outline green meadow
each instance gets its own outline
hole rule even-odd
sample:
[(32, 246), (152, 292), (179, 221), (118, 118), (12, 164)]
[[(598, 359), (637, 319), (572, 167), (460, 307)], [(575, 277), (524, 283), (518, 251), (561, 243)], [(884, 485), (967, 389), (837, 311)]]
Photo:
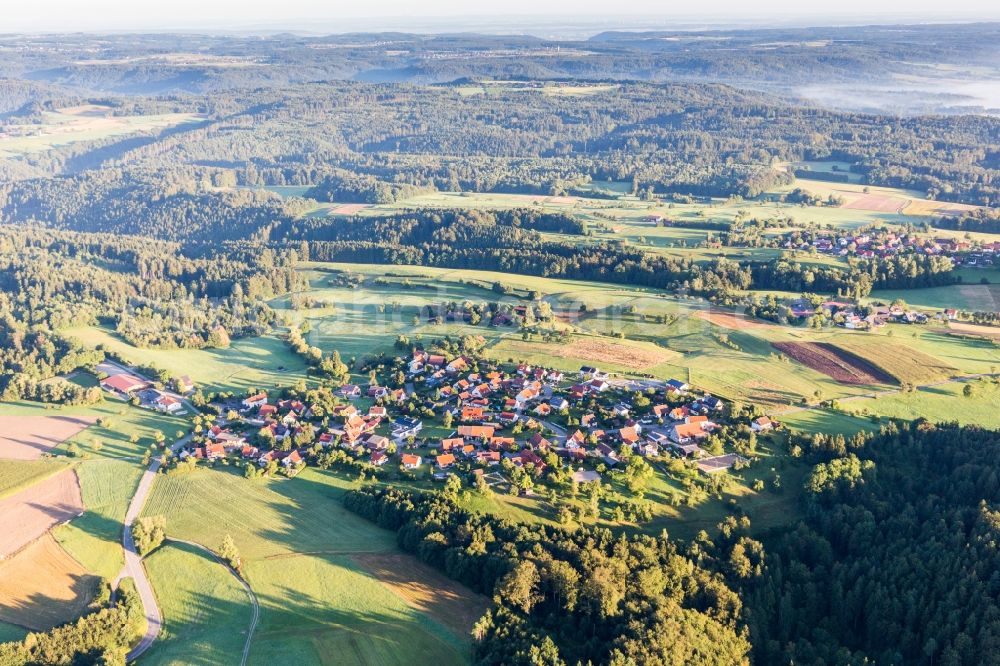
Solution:
[(252, 615), (251, 603), (245, 589), (228, 569), (207, 553), (187, 544), (168, 542), (145, 559), (145, 566), (155, 591), (164, 620), (163, 630), (150, 650), (142, 658), (142, 663), (160, 666), (186, 664), (229, 666), (240, 662)]
[[(217, 548), (227, 533), (232, 536), (243, 557), (247, 577), (261, 604), (261, 620), (251, 646), (250, 663), (263, 664), (297, 662), (331, 664), (407, 664), (416, 648), (431, 661), (445, 665), (468, 663), (468, 637), (455, 635), (435, 620), (414, 608), (356, 564), (351, 555), (395, 552), (395, 536), (341, 507), (341, 496), (352, 484), (331, 473), (309, 468), (293, 479), (245, 480), (238, 469), (222, 467), (159, 477), (143, 514), (166, 516), (168, 535)], [(169, 598), (179, 637), (190, 631), (196, 642), (184, 653), (188, 659), (201, 664), (213, 641), (221, 628), (188, 629), (200, 606), (207, 609), (213, 602), (203, 599), (196, 585), (157, 594)], [(237, 599), (221, 604), (224, 617), (237, 614)], [(210, 585), (229, 587), (213, 576)], [(169, 572), (168, 562), (159, 564), (161, 571)]]
[(143, 470), (136, 464), (120, 461), (95, 459), (82, 462), (76, 468), (85, 509), (83, 515), (55, 529), (53, 535), (67, 552), (90, 571), (105, 578), (112, 579), (121, 571), (124, 561), (121, 545), (122, 522)]
[(140, 349), (120, 339), (111, 329), (93, 326), (67, 329), (62, 332), (88, 346), (102, 345), (132, 363), (154, 366), (177, 376), (188, 376), (205, 391), (225, 391), (242, 392), (252, 388), (268, 388), (280, 385), (289, 385), (305, 375), (305, 363), (290, 352), (284, 342), (276, 336), (237, 339), (226, 349), (180, 350)]
[(15, 494), (24, 489), (29, 487), (46, 478), (66, 469), (66, 463), (53, 461), (39, 460), (35, 461), (13, 460), (0, 460), (0, 499)]

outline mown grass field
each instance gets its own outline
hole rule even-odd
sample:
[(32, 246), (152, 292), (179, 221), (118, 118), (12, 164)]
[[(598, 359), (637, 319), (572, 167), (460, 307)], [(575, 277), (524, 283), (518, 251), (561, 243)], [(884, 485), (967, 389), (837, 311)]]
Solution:
[(12, 495), (52, 475), (64, 470), (66, 466), (64, 462), (42, 461), (0, 460), (0, 498)]
[[(198, 663), (207, 666), (230, 666), (240, 662), (251, 619), (252, 607), (246, 591), (228, 569), (203, 551), (185, 544), (168, 542), (145, 559), (145, 565), (164, 618), (163, 629), (153, 646), (142, 658), (142, 663), (161, 666)], [(219, 544), (209, 544), (216, 549)]]
[[(234, 539), (245, 562), (248, 579), (261, 603), (261, 623), (252, 645), (250, 663), (411, 664), (413, 654), (425, 655), (431, 663), (458, 664), (467, 662), (468, 637), (458, 635), (387, 588), (351, 558), (358, 553), (396, 553), (394, 535), (343, 509), (340, 497), (352, 484), (333, 474), (309, 468), (294, 479), (247, 481), (235, 468), (201, 469), (185, 474), (159, 477), (143, 514), (166, 516), (168, 535), (217, 547), (228, 532)], [(181, 617), (191, 617), (199, 606), (208, 608), (196, 593), (180, 592), (184, 599)]]
[(99, 327), (77, 327), (62, 332), (88, 346), (102, 345), (119, 354), (129, 362), (154, 366), (178, 376), (188, 375), (204, 391), (226, 391), (243, 392), (250, 388), (266, 388), (293, 383), (305, 374), (305, 363), (289, 351), (283, 341), (273, 336), (235, 340), (228, 349), (183, 350), (139, 349), (119, 338), (110, 329)]
[(925, 418), (933, 422), (949, 422), (956, 421), (963, 425), (977, 425), (987, 428), (1000, 428), (1000, 383), (985, 379), (967, 382), (973, 389), (973, 395), (969, 397), (963, 396), (963, 390), (967, 383), (956, 382), (919, 389), (911, 393), (902, 393), (874, 398), (855, 400), (842, 404), (844, 410), (862, 416), (873, 414), (886, 417), (910, 420)]
[(135, 491), (142, 469), (134, 463), (109, 460), (88, 460), (77, 465), (77, 475), (79, 479), (84, 507), (83, 515), (55, 529), (52, 534), (66, 550), (89, 571), (112, 580), (120, 571), (124, 565), (121, 543), (122, 522), (130, 500)]

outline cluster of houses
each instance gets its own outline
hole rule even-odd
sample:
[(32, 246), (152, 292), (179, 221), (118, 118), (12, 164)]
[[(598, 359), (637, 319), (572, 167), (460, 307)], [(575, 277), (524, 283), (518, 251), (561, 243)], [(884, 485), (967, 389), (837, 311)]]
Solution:
[(809, 229), (790, 231), (783, 239), (782, 248), (807, 251), (813, 249), (820, 253), (843, 257), (854, 256), (865, 258), (885, 258), (906, 253), (946, 256), (951, 258), (957, 265), (992, 265), (995, 257), (1000, 254), (1000, 242), (975, 244), (969, 241), (950, 238), (932, 238), (909, 232), (884, 229), (863, 231), (858, 233), (846, 232), (835, 233)]
[(184, 403), (176, 395), (154, 388), (152, 383), (129, 373), (119, 373), (110, 375), (99, 382), (100, 386), (106, 391), (124, 399), (138, 398), (142, 407), (169, 414), (175, 414), (184, 411)]
[[(212, 427), (202, 442), (180, 455), (210, 460), (236, 454), (265, 468), (274, 462), (293, 473), (307, 457), (306, 447), (341, 447), (362, 455), (377, 468), (394, 461), (403, 468), (413, 470), (429, 465), (436, 477), (447, 477), (456, 465), (478, 468), (477, 474), (506, 460), (515, 466), (539, 474), (557, 457), (572, 465), (583, 463), (618, 465), (623, 446), (642, 456), (671, 455), (696, 459), (705, 474), (729, 469), (738, 459), (735, 455), (721, 460), (706, 455), (699, 445), (719, 427), (724, 401), (712, 395), (694, 395), (686, 382), (675, 380), (653, 383), (649, 403), (637, 411), (631, 400), (632, 392), (594, 367), (582, 367), (578, 376), (566, 377), (561, 371), (521, 364), (509, 373), (496, 368), (475, 372), (476, 361), (463, 355), (451, 359), (417, 350), (408, 363), (408, 386), (421, 386), (420, 395), (373, 385), (366, 389), (350, 384), (337, 391), (346, 401), (326, 410), (294, 400), (270, 401), (266, 393), (251, 394), (239, 403), (240, 421)], [(447, 409), (455, 426), (444, 436), (423, 437), (423, 420), (399, 408), (408, 403), (431, 404), (438, 414)], [(569, 432), (548, 419), (571, 408), (580, 413), (579, 426)], [(268, 430), (275, 446), (260, 451), (261, 438), (239, 433), (240, 423), (253, 428), (256, 435)], [(773, 425), (764, 418), (752, 426), (757, 431), (769, 430)], [(418, 455), (418, 443), (430, 452)]]
[[(804, 299), (796, 299), (787, 304), (792, 315), (801, 318), (810, 317), (820, 311), (830, 317), (837, 325), (854, 330), (872, 330), (880, 328), (889, 323), (916, 324), (926, 324), (929, 319), (927, 314), (897, 305), (874, 306), (863, 309), (851, 302), (831, 300), (823, 302), (819, 307)], [(955, 309), (949, 309), (942, 312), (940, 317), (954, 320), (959, 316)]]

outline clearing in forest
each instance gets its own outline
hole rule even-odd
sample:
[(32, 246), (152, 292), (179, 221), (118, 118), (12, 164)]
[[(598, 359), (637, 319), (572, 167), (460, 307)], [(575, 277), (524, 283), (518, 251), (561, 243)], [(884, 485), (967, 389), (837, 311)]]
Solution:
[(390, 590), (402, 598), (412, 607), (432, 617), (459, 636), (469, 636), (475, 623), (489, 608), (489, 599), (477, 594), (409, 555), (401, 553), (361, 553), (353, 556), (354, 560)]
[(891, 384), (896, 383), (892, 376), (869, 362), (831, 344), (823, 343), (777, 342), (771, 344), (782, 353), (814, 370), (826, 375), (840, 383), (856, 385)]
[(4, 529), (0, 533), (0, 559), (8, 558), (56, 526), (80, 515), (84, 509), (80, 487), (75, 470), (67, 469), (0, 501), (0, 515)]
[(0, 459), (35, 460), (74, 435), (95, 423), (96, 417), (78, 416), (30, 416), (0, 415)]
[(0, 561), (0, 621), (12, 623), (37, 631), (45, 630), (72, 620), (82, 615), (96, 591), (100, 577), (91, 575), (58, 544), (50, 534), (46, 533), (9, 560)]
[(906, 345), (876, 340), (866, 337), (849, 340), (838, 340), (835, 346), (866, 361), (902, 383), (923, 384), (945, 379), (957, 373), (955, 368), (932, 356), (916, 350)]

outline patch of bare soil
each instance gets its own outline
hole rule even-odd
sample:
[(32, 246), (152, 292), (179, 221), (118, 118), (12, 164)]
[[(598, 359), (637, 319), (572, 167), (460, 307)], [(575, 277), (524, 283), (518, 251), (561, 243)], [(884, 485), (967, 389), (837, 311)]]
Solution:
[(5, 415), (0, 417), (0, 459), (34, 460), (84, 429), (96, 422), (95, 417), (64, 416), (17, 416)]
[(0, 523), (4, 527), (0, 532), (0, 560), (10, 557), (49, 531), (53, 527), (80, 515), (84, 509), (80, 487), (75, 471), (69, 469), (41, 481), (18, 493), (0, 500)]
[(414, 608), (426, 613), (450, 629), (458, 636), (468, 636), (477, 620), (483, 615), (489, 606), (489, 600), (448, 578), (436, 570), (413, 557), (402, 553), (365, 553), (353, 555), (353, 559), (384, 585)]

